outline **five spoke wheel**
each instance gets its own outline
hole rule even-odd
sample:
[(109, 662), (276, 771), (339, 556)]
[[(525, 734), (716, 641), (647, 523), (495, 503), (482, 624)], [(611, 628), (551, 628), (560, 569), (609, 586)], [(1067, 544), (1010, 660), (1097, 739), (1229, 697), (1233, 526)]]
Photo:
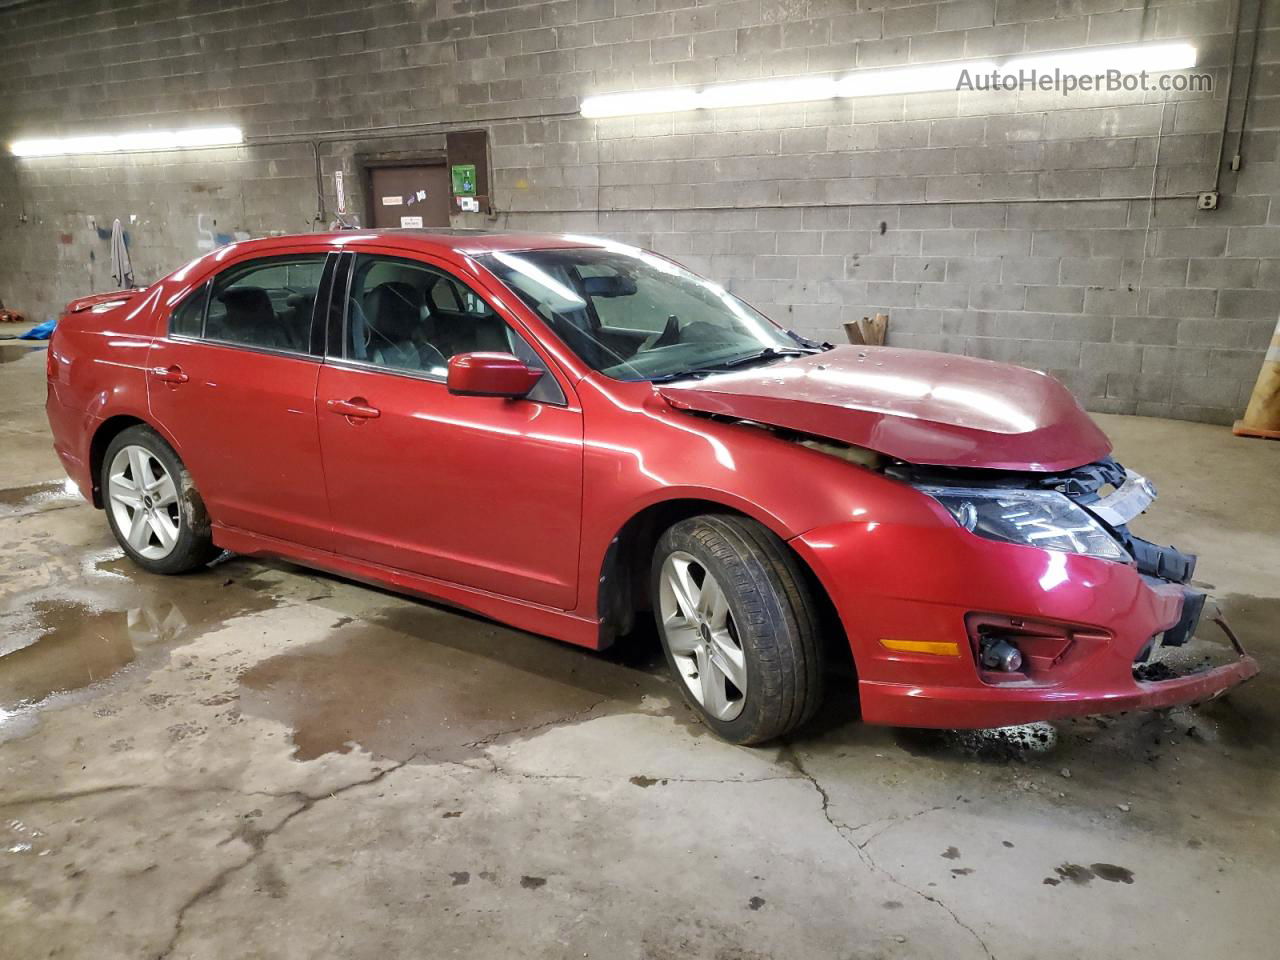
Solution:
[(742, 712), (748, 683), (745, 657), (724, 590), (714, 576), (691, 555), (683, 552), (673, 552), (663, 562), (659, 583), (659, 612), (667, 643), (678, 672), (693, 698), (711, 715), (722, 721), (732, 721)]
[(134, 551), (146, 558), (156, 560), (164, 559), (173, 551), (181, 532), (181, 513), (176, 483), (162, 462), (148, 449), (139, 445), (128, 445), (120, 448), (112, 459), (108, 470), (107, 499), (117, 527)]

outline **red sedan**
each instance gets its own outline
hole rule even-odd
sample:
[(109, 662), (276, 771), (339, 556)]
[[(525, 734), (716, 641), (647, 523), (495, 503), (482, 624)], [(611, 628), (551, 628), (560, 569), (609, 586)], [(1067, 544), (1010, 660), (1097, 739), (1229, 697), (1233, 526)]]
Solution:
[(718, 285), (658, 255), (617, 243), (582, 237), (393, 231), (270, 238), (222, 246), (145, 289), (88, 297), (69, 305), (50, 344), (48, 410), (58, 455), (85, 496), (104, 511), (123, 549), (145, 570), (177, 574), (206, 564), (221, 550), (279, 557), (441, 601), (573, 643), (602, 649), (651, 609), (671, 667), (686, 697), (718, 734), (736, 743), (759, 743), (792, 731), (818, 707), (824, 659), (835, 641), (852, 649), (862, 715), (868, 722), (929, 727), (982, 727), (1207, 699), (1254, 675), (1258, 666), (1244, 654), (1216, 669), (1171, 676), (1144, 669), (1156, 650), (1185, 643), (1197, 624), (1205, 596), (1189, 586), (1195, 558), (1136, 538), (1126, 524), (1154, 498), (1150, 483), (1112, 460), (1108, 441), (1058, 381), (1037, 372), (966, 357), (890, 348), (830, 347), (781, 328)]

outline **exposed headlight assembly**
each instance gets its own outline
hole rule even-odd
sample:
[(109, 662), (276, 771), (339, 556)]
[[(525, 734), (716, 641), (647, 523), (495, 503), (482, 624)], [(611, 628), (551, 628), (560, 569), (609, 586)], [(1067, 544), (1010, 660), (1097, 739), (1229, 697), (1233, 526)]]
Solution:
[(1054, 491), (920, 486), (919, 490), (935, 499), (944, 506), (960, 526), (978, 536), (993, 540), (1119, 561), (1129, 561), (1128, 553), (1097, 520), (1063, 494)]

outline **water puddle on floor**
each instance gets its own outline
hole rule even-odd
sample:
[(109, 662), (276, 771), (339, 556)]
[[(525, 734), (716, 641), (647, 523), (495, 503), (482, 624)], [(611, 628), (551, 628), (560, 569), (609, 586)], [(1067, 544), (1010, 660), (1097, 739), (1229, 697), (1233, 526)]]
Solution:
[(26, 513), (57, 504), (83, 502), (80, 492), (70, 479), (59, 481), (51, 481), (0, 490), (0, 518), (19, 513)]
[(121, 581), (121, 605), (96, 607), (80, 601), (54, 599), (38, 600), (5, 619), (5, 635), (0, 640), (0, 728), (68, 695), (102, 684), (134, 665), (150, 665), (152, 653), (164, 654), (176, 644), (189, 641), (235, 617), (276, 606), (274, 598), (231, 581), (224, 570), (214, 569), (183, 578), (154, 577), (134, 568), (129, 579)]
[(289, 726), (297, 760), (307, 760), (332, 752), (347, 752), (353, 743), (383, 757), (404, 761), (421, 752), (442, 760), (470, 752), (470, 745), (499, 734), (554, 722), (609, 701), (613, 707), (641, 704), (646, 695), (667, 698), (676, 692), (660, 678), (665, 665), (648, 650), (601, 654), (511, 630), (480, 619), (424, 607), (396, 607), (369, 621), (336, 622), (330, 637), (256, 664), (241, 679), (241, 711)]
[(5, 341), (0, 343), (0, 364), (14, 362), (30, 354), (42, 352), (48, 348), (44, 346), (29, 346), (30, 341)]

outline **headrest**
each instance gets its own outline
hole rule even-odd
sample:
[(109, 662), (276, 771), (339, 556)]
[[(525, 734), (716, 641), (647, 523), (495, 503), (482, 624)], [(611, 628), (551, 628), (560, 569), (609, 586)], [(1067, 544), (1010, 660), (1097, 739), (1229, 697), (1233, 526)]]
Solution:
[(383, 335), (395, 339), (405, 339), (417, 330), (422, 318), (422, 308), (425, 302), (422, 293), (409, 283), (398, 281), (388, 281), (375, 287), (365, 295), (363, 304), (367, 322)]
[(227, 316), (230, 321), (250, 321), (258, 322), (274, 320), (274, 310), (271, 299), (264, 289), (255, 287), (238, 287), (222, 291), (217, 297), (227, 308)]

